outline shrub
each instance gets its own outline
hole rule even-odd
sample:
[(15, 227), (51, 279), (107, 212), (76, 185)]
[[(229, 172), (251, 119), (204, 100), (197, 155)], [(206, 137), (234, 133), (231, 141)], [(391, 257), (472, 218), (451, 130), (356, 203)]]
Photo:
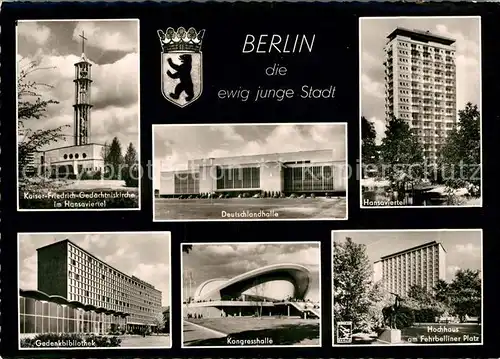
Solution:
[(97, 347), (119, 347), (121, 343), (121, 339), (116, 337), (112, 337), (110, 338), (93, 334), (62, 333), (46, 333), (42, 334), (38, 334), (33, 338), (28, 338), (22, 339), (20, 344), (22, 348), (40, 348), (40, 345), (36, 345), (41, 342), (49, 343), (53, 344), (59, 341), (63, 341), (69, 344), (72, 340), (75, 344), (75, 347), (82, 348), (76, 344), (78, 342), (82, 342), (84, 341), (92, 343)]
[(436, 322), (436, 317), (440, 317), (443, 313), (441, 310), (434, 308), (421, 308), (423, 309), (418, 309), (414, 310), (414, 312), (415, 322), (420, 323), (432, 323)]
[(310, 197), (314, 199), (315, 197), (316, 199), (316, 196), (313, 192)]
[(396, 327), (399, 329), (407, 328), (412, 326), (414, 324), (415, 320), (415, 315), (413, 309), (406, 307), (400, 307), (396, 316)]
[(127, 167), (123, 168), (122, 173), (122, 179), (124, 180), (127, 187), (138, 187), (139, 185), (139, 170), (138, 166), (133, 166), (131, 167)]

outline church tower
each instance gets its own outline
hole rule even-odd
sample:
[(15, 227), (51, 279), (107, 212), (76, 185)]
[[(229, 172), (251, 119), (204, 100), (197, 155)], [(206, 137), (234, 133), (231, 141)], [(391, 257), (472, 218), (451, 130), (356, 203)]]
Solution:
[(82, 54), (79, 62), (75, 63), (75, 80), (74, 78), (75, 88), (74, 119), (74, 145), (77, 146), (85, 145), (90, 143), (90, 130), (91, 110), (92, 106), (91, 101), (91, 92), (92, 78), (91, 70), (92, 64), (87, 59), (84, 52), (85, 39), (84, 32), (80, 36), (82, 39)]

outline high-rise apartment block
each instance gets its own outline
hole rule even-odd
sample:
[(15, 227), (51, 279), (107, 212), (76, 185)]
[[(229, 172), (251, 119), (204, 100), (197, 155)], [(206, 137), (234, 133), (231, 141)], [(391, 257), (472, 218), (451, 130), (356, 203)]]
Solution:
[(398, 27), (387, 36), (388, 40), (385, 47), (385, 108), (386, 120), (393, 117), (407, 121), (414, 135), (418, 136), (419, 142), (423, 145), (425, 158), (428, 163), (435, 163), (439, 152), (457, 121), (456, 90), (455, 40), (439, 35), (433, 34), (428, 31), (411, 30)]
[(416, 285), (420, 286), (428, 291), (432, 291), (440, 279), (445, 281), (446, 275), (446, 251), (440, 242), (433, 241), (395, 253), (384, 256), (378, 261), (374, 263), (374, 268), (373, 278), (374, 282), (381, 282), (386, 291), (394, 293), (402, 296), (406, 296), (411, 286)]
[(111, 266), (67, 239), (37, 249), (38, 265), (38, 290), (51, 296), (55, 295), (65, 298), (69, 301), (82, 303), (90, 308), (101, 308), (112, 312), (123, 313), (127, 314), (126, 327), (155, 325), (157, 318), (162, 315), (162, 293), (152, 285), (134, 276), (128, 275)]

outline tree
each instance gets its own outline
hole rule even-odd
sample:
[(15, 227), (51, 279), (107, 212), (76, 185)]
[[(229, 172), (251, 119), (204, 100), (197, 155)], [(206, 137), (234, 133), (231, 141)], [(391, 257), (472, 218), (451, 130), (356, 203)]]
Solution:
[(437, 302), (442, 303), (446, 306), (449, 306), (450, 302), (450, 288), (449, 284), (445, 281), (441, 279), (439, 279), (436, 284), (434, 288), (434, 298)]
[(416, 302), (419, 308), (425, 307), (429, 306), (433, 304), (433, 298), (432, 294), (427, 291), (426, 289), (419, 285), (413, 285), (409, 288), (408, 293), (408, 297)]
[(126, 155), (125, 153), (124, 159), (124, 163), (126, 166), (131, 167), (136, 166), (138, 163), (137, 153), (135, 148), (131, 142), (127, 148)]
[(382, 280), (373, 285), (370, 291), (368, 296), (370, 305), (367, 315), (363, 319), (363, 327), (367, 327), (368, 331), (377, 331), (385, 326), (383, 313), (383, 309), (388, 306), (393, 304), (392, 297), (385, 289)]
[(47, 99), (42, 95), (43, 89), (51, 89), (52, 85), (30, 80), (30, 75), (36, 72), (51, 69), (46, 67), (40, 67), (39, 63), (34, 61), (30, 62), (26, 65), (22, 67), (21, 60), (18, 64), (20, 70), (17, 82), (18, 88), (18, 169), (21, 179), (25, 174), (27, 166), (30, 165), (32, 155), (46, 146), (66, 139), (62, 131), (67, 125), (49, 129), (45, 128), (38, 130), (33, 130), (27, 127), (27, 123), (43, 119), (47, 116), (48, 107), (53, 104), (58, 104), (58, 101), (51, 99)]
[(157, 329), (155, 330), (158, 334), (158, 332), (164, 332), (166, 327), (165, 317), (163, 313), (158, 313), (154, 316), (152, 325)]
[(373, 122), (369, 121), (363, 116), (361, 119), (361, 125), (362, 147), (362, 162), (363, 166), (362, 170), (364, 174), (365, 169), (364, 167), (369, 165), (373, 165), (378, 163), (378, 148), (376, 144), (376, 133), (375, 128)]
[(368, 330), (364, 319), (369, 312), (370, 308), (370, 298), (372, 270), (371, 263), (366, 253), (366, 246), (354, 243), (350, 237), (343, 243), (334, 242), (333, 257), (333, 264), (334, 282), (333, 286), (334, 298), (334, 312), (336, 321), (352, 321), (353, 329), (357, 331), (363, 331)]
[(450, 292), (451, 304), (456, 315), (458, 315), (461, 321), (464, 321), (466, 315), (476, 316), (480, 316), (481, 312), (481, 284), (480, 271), (478, 270), (462, 269), (456, 272), (455, 276), (450, 285)]
[(122, 177), (125, 181), (126, 187), (138, 187), (139, 183), (139, 165), (137, 155), (135, 148), (131, 142), (127, 149), (126, 153), (124, 157), (124, 166), (122, 172)]
[(169, 333), (170, 331), (170, 307), (166, 307), (162, 314), (163, 314), (164, 329), (163, 332), (165, 333)]
[(191, 245), (183, 244), (182, 247), (182, 252), (187, 254), (192, 250), (193, 246)]
[(458, 126), (452, 130), (446, 141), (440, 153), (440, 165), (444, 180), (447, 185), (452, 188), (457, 188), (469, 183), (480, 186), (480, 161), (481, 157), (480, 140), (480, 114), (477, 105), (472, 105), (469, 101), (466, 105), (465, 109), (458, 112)]
[(107, 175), (109, 179), (114, 179), (112, 180), (120, 179), (121, 175), (121, 171), (124, 161), (124, 159), (122, 155), (122, 151), (120, 142), (117, 137), (114, 137), (109, 148), (106, 144), (103, 155), (104, 162), (108, 171)]
[(384, 175), (392, 182), (399, 182), (401, 178), (418, 179), (422, 176), (424, 160), (423, 149), (417, 138), (413, 134), (408, 124), (405, 120), (395, 118), (391, 118), (386, 125), (385, 136), (381, 143), (380, 153), (381, 159), (384, 166)]

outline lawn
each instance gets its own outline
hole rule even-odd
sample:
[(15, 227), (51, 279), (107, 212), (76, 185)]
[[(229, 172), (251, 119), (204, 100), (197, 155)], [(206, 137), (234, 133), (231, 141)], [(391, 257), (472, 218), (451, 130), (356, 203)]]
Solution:
[[(155, 198), (155, 219), (160, 220), (180, 220), (213, 219), (218, 220), (225, 219), (230, 220), (253, 219), (345, 219), (347, 210), (345, 197), (337, 197), (335, 198), (304, 198), (306, 199), (296, 198), (292, 199), (288, 198), (281, 199), (267, 198), (256, 198), (206, 199), (184, 199), (186, 200)], [(249, 217), (247, 211), (253, 216)], [(259, 217), (259, 212), (264, 215)], [(234, 214), (239, 215), (235, 218)]]
[[(190, 322), (227, 334), (231, 339), (243, 339), (247, 340), (267, 338), (272, 340), (272, 345), (320, 345), (320, 324), (319, 320), (310, 320), (295, 318), (279, 318), (273, 317), (269, 318), (241, 317), (224, 317), (222, 318), (213, 318), (189, 319)], [(227, 346), (227, 338), (212, 338), (191, 342), (187, 345), (202, 346)]]

